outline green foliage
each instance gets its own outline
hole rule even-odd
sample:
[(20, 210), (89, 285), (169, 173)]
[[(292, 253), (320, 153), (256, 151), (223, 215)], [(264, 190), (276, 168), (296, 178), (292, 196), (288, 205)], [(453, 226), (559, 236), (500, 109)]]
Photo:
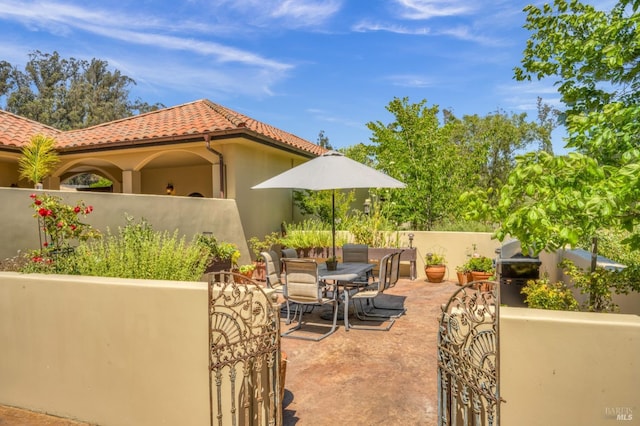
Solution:
[(349, 217), (345, 227), (351, 234), (356, 244), (366, 244), (371, 247), (389, 247), (393, 238), (389, 231), (395, 230), (395, 226), (386, 218), (383, 209), (373, 208), (369, 215), (367, 215), (360, 211), (356, 211)]
[(554, 251), (568, 245), (575, 247), (580, 240), (593, 235), (597, 229), (615, 223), (618, 209), (618, 200), (610, 196), (611, 175), (593, 159), (577, 153), (570, 153), (565, 156), (553, 156), (545, 152), (526, 154), (518, 158), (516, 167), (509, 177), (507, 184), (501, 188), (497, 204), (490, 201), (488, 195), (480, 191), (463, 195), (461, 201), (466, 207), (467, 218), (476, 220), (490, 218), (499, 223), (500, 227), (496, 232), (497, 239), (502, 241), (508, 236), (520, 239), (523, 249), (532, 251), (536, 255), (543, 250)]
[(443, 265), (446, 264), (446, 260), (444, 255), (439, 253), (431, 252), (430, 252), (425, 255), (425, 266), (439, 265)]
[(130, 116), (139, 113), (156, 110), (161, 104), (150, 105), (139, 100), (129, 100), (129, 87), (136, 82), (117, 70), (109, 71), (107, 61), (95, 59), (89, 61), (72, 58), (67, 59), (61, 58), (57, 52), (49, 54), (36, 51), (29, 54), (30, 59), (22, 71), (5, 61), (0, 63), (0, 96), (6, 96), (7, 110), (11, 112), (54, 127), (63, 130), (82, 128)]
[(621, 274), (617, 271), (598, 267), (592, 272), (585, 271), (577, 267), (572, 261), (564, 259), (561, 265), (565, 272), (571, 279), (575, 287), (581, 290), (581, 294), (589, 294), (589, 299), (586, 303), (584, 309), (589, 311), (600, 312), (615, 312), (619, 309), (612, 299), (612, 294), (625, 294), (629, 292), (628, 284), (625, 280), (621, 280)]
[(256, 267), (254, 264), (245, 264), (243, 265), (239, 265), (238, 267), (238, 271), (243, 274), (247, 274), (250, 272), (254, 271)]
[(459, 206), (454, 202), (463, 192), (477, 189), (494, 191), (505, 182), (514, 164), (515, 154), (534, 142), (539, 141), (542, 146), (550, 140), (550, 133), (553, 127), (548, 118), (551, 112), (544, 109), (541, 113), (541, 125), (528, 122), (525, 114), (508, 114), (500, 110), (483, 117), (472, 115), (457, 118), (449, 111), (445, 110), (443, 123), (438, 122), (438, 106), (427, 107), (425, 100), (411, 105), (407, 98), (395, 98), (386, 108), (396, 119), (389, 125), (381, 122), (367, 123), (373, 133), (372, 140), (375, 145), (371, 154), (362, 149), (355, 151), (360, 155), (367, 154), (375, 159), (373, 163), (375, 167), (404, 182), (408, 186), (400, 191), (391, 191), (389, 199), (393, 207), (389, 211), (389, 218), (396, 223), (408, 223), (413, 230), (432, 230), (444, 223), (460, 220)]
[(232, 243), (217, 240), (215, 236), (208, 234), (200, 234), (195, 238), (195, 243), (205, 250), (208, 256), (209, 262), (231, 260), (232, 265), (236, 265), (241, 255), (240, 251), (236, 245)]
[[(332, 235), (331, 226), (318, 220), (309, 219), (297, 224), (286, 224), (286, 235), (281, 240), (282, 245), (286, 247), (298, 249), (303, 249), (319, 247), (332, 247)], [(336, 236), (336, 246), (341, 246), (347, 241), (339, 232)]]
[(257, 237), (252, 237), (248, 240), (248, 244), (256, 260), (260, 261), (262, 260), (260, 254), (262, 252), (270, 250), (272, 246), (277, 245), (281, 245), (281, 239), (280, 234), (276, 232), (271, 233), (266, 235), (262, 240)]
[[(565, 115), (569, 137), (567, 146), (576, 149), (576, 153), (557, 158), (533, 154), (521, 162), (509, 179), (509, 185), (501, 192), (497, 218), (503, 223), (498, 237), (514, 232), (516, 237), (526, 239), (525, 245), (537, 251), (547, 248), (551, 250), (592, 237), (599, 228), (622, 227), (628, 231), (635, 230), (640, 220), (640, 152), (637, 147), (640, 136), (640, 69), (637, 65), (640, 49), (638, 1), (620, 0), (608, 11), (600, 11), (579, 1), (557, 0), (540, 8), (533, 5), (527, 6), (527, 28), (532, 31), (522, 62), (522, 67), (515, 70), (516, 79), (525, 80), (553, 77), (567, 109)], [(640, 248), (640, 236), (636, 233), (628, 239), (633, 250)], [(510, 215), (505, 208), (512, 204), (517, 211)]]
[(88, 241), (79, 245), (74, 252), (67, 260), (61, 273), (96, 276), (142, 279), (175, 280), (182, 281), (199, 281), (208, 263), (207, 249), (195, 240), (189, 244), (184, 237), (178, 238), (177, 229), (174, 233), (154, 231), (149, 223), (144, 220), (136, 223), (128, 216), (126, 226), (119, 229), (117, 234), (108, 233), (102, 240)]
[(114, 184), (113, 183), (112, 181), (108, 179), (103, 177), (98, 177), (100, 178), (96, 181), (91, 183), (90, 186), (92, 188), (101, 188), (110, 187)]
[(493, 259), (485, 256), (471, 256), (467, 261), (463, 267), (464, 270), (469, 271), (485, 272), (490, 273), (494, 273), (495, 271)]
[(551, 283), (546, 279), (532, 280), (528, 281), (521, 291), (525, 296), (525, 303), (531, 308), (554, 310), (577, 311), (580, 306), (569, 289), (561, 282), (555, 283)]
[(389, 218), (397, 223), (410, 222), (413, 229), (431, 229), (437, 221), (447, 216), (452, 207), (449, 201), (452, 188), (452, 178), (455, 174), (455, 160), (457, 152), (453, 144), (447, 143), (449, 128), (440, 126), (437, 116), (439, 110), (437, 106), (427, 107), (426, 100), (412, 105), (406, 97), (402, 99), (394, 98), (386, 108), (395, 117), (392, 123), (371, 122), (366, 125), (373, 133), (371, 140), (375, 145), (376, 165), (378, 169), (405, 183), (406, 187), (401, 190), (389, 191), (392, 207)]
[[(571, 136), (568, 146), (577, 148), (590, 156), (598, 158), (604, 164), (612, 164), (623, 153), (633, 147), (638, 135), (637, 109), (640, 96), (640, 69), (637, 65), (640, 48), (640, 39), (638, 32), (640, 20), (639, 3), (633, 0), (618, 0), (610, 11), (596, 10), (593, 6), (577, 1), (556, 0), (551, 4), (546, 4), (542, 7), (532, 5), (526, 6), (527, 17), (525, 28), (531, 31), (520, 67), (515, 69), (515, 77), (520, 80), (540, 79), (550, 77), (554, 79), (566, 108), (566, 122)], [(629, 138), (633, 133), (637, 136)]]
[[(303, 190), (294, 190), (293, 193), (294, 202), (303, 215), (311, 216), (318, 219), (323, 222), (331, 225), (333, 218), (334, 210), (332, 207), (332, 194), (334, 191), (330, 190), (319, 191)], [(355, 191), (347, 191), (335, 190), (335, 215), (336, 226), (340, 227), (342, 223), (346, 220), (350, 207), (355, 197)]]
[(29, 143), (22, 148), (21, 156), (18, 160), (19, 173), (19, 177), (26, 179), (35, 184), (41, 183), (55, 168), (60, 162), (55, 148), (56, 140), (40, 134), (32, 136)]

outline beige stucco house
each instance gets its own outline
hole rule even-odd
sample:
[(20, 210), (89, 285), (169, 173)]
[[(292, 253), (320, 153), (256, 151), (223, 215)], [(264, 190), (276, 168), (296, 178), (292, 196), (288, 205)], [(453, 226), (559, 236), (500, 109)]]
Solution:
[(0, 110), (0, 186), (30, 188), (32, 183), (18, 179), (18, 160), (22, 147), (34, 135), (39, 133), (56, 138), (61, 164), (44, 183), (44, 189), (59, 189), (62, 182), (75, 175), (88, 172), (103, 176), (113, 182), (112, 193), (193, 196), (212, 198), (230, 198), (236, 201), (246, 236), (261, 236), (278, 229), (281, 221), (292, 221), (293, 209), (290, 191), (282, 190), (256, 191), (250, 187), (324, 152), (323, 148), (297, 136), (251, 118), (205, 99), (159, 110), (79, 130), (64, 131)]

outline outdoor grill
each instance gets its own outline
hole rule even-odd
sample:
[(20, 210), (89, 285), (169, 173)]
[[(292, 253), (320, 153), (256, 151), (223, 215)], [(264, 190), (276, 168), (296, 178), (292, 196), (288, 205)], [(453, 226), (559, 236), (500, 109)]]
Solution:
[(521, 292), (524, 285), (530, 280), (539, 279), (541, 262), (538, 257), (525, 256), (519, 251), (514, 254), (510, 257), (502, 257), (503, 253), (514, 253), (513, 246), (507, 248), (503, 246), (502, 250), (496, 250), (497, 254), (496, 269), (500, 285), (501, 303), (510, 306), (526, 306), (525, 301), (525, 296)]
[(539, 271), (541, 264), (541, 260), (537, 257), (524, 256), (520, 251), (511, 257), (505, 258), (499, 256), (497, 262), (497, 270), (501, 286), (506, 285), (515, 284), (520, 286), (525, 285), (528, 280), (534, 280), (539, 278)]

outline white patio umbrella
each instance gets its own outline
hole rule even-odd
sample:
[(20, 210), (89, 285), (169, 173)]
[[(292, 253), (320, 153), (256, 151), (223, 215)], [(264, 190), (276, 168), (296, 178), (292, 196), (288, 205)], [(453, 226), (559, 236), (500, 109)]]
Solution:
[(405, 184), (385, 174), (363, 164), (353, 160), (336, 151), (328, 151), (322, 155), (280, 174), (252, 187), (252, 189), (282, 188), (316, 190), (332, 190), (332, 235), (333, 255), (335, 256), (335, 189), (372, 188), (404, 188)]

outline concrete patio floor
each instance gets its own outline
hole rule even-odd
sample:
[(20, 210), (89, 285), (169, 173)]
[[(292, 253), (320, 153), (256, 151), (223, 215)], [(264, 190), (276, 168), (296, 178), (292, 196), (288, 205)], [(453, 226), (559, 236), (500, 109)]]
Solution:
[[(437, 421), (437, 404), (436, 339), (440, 308), (459, 287), (451, 280), (437, 285), (421, 279), (413, 281), (402, 279), (389, 293), (396, 303), (402, 301), (408, 312), (398, 319), (389, 331), (345, 330), (342, 321), (334, 334), (319, 342), (282, 338), (282, 349), (287, 355), (283, 417), (284, 425), (291, 426), (344, 424), (359, 425), (435, 425)], [(85, 426), (88, 424), (0, 405), (0, 426)], [(318, 319), (322, 309), (316, 308), (308, 320)]]

